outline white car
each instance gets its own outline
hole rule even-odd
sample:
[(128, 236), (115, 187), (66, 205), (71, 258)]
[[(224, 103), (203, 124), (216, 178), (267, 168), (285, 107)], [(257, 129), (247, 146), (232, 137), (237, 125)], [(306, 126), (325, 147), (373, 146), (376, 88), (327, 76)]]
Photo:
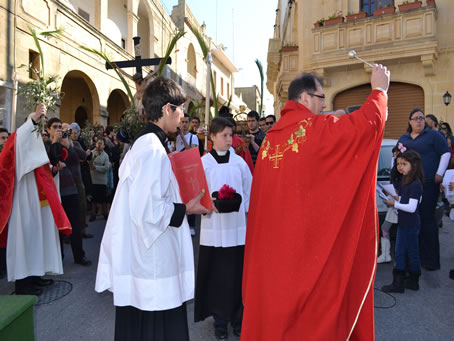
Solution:
[[(383, 139), (381, 145), (378, 163), (377, 174), (377, 182), (384, 184), (389, 184), (390, 180), (392, 161), (393, 154), (392, 151), (393, 147), (397, 145), (398, 140), (394, 139)], [(388, 206), (384, 203), (382, 198), (378, 196), (376, 191), (376, 200), (379, 217), (380, 227), (387, 213)]]

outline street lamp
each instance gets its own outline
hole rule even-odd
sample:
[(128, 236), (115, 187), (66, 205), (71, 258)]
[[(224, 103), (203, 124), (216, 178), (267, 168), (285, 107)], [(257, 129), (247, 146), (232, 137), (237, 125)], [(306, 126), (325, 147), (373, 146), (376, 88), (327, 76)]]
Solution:
[(443, 101), (446, 106), (448, 106), (451, 102), (452, 95), (447, 91), (446, 92), (443, 96)]

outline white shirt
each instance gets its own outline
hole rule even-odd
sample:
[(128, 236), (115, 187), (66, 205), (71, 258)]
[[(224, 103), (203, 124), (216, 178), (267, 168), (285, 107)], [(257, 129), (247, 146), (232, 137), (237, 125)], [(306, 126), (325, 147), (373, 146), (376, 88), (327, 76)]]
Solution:
[(113, 291), (114, 306), (133, 306), (141, 310), (154, 311), (166, 310), (178, 307), (184, 302), (194, 298), (194, 266), (192, 241), (186, 217), (179, 228), (168, 226), (174, 211), (174, 203), (181, 203), (178, 185), (166, 152), (157, 136), (153, 132), (140, 137), (125, 156), (119, 171), (119, 181), (101, 244), (95, 291), (100, 292), (107, 290)]
[(234, 153), (230, 153), (228, 163), (219, 164), (210, 153), (202, 157), (202, 162), (205, 173), (210, 194), (220, 189), (225, 184), (235, 189), (237, 193), (241, 195), (242, 201), (239, 212), (223, 213), (217, 213), (213, 212), (207, 215), (203, 215), (201, 221), (201, 226), (200, 245), (220, 247), (231, 247), (245, 244), (246, 226), (246, 212), (248, 212), (252, 178), (251, 172), (245, 161), (239, 156)]
[(35, 133), (33, 122), (29, 119), (16, 132), (16, 151), (15, 180), (12, 210), (8, 224), (7, 257), (8, 281), (13, 281), (30, 276), (41, 276), (47, 273), (56, 274), (62, 274), (63, 270), (58, 230), (55, 224), (49, 204), (41, 208), (37, 187), (34, 170), (50, 162), (41, 137)]
[[(199, 145), (199, 141), (197, 136), (189, 132), (188, 133), (184, 135), (185, 139), (190, 147), (195, 145), (197, 146)], [(185, 149), (185, 146), (183, 141), (180, 135), (177, 135), (176, 142), (176, 151), (179, 152)]]

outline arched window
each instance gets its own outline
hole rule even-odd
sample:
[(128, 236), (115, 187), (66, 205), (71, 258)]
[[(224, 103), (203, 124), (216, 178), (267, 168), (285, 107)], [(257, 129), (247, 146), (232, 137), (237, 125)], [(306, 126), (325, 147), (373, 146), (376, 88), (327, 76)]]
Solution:
[(197, 74), (196, 57), (194, 48), (192, 44), (189, 44), (187, 56), (187, 70), (188, 74), (192, 75), (193, 78), (196, 79)]

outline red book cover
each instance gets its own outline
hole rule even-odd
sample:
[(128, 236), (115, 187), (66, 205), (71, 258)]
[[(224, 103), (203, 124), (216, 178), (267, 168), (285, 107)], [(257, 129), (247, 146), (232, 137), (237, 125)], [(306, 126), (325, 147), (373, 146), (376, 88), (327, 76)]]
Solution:
[(184, 204), (188, 202), (202, 191), (202, 189), (205, 189), (205, 194), (201, 200), (201, 204), (208, 209), (213, 209), (212, 202), (210, 195), (198, 148), (193, 148), (185, 151), (172, 153), (168, 155), (175, 175), (178, 183), (181, 197)]

